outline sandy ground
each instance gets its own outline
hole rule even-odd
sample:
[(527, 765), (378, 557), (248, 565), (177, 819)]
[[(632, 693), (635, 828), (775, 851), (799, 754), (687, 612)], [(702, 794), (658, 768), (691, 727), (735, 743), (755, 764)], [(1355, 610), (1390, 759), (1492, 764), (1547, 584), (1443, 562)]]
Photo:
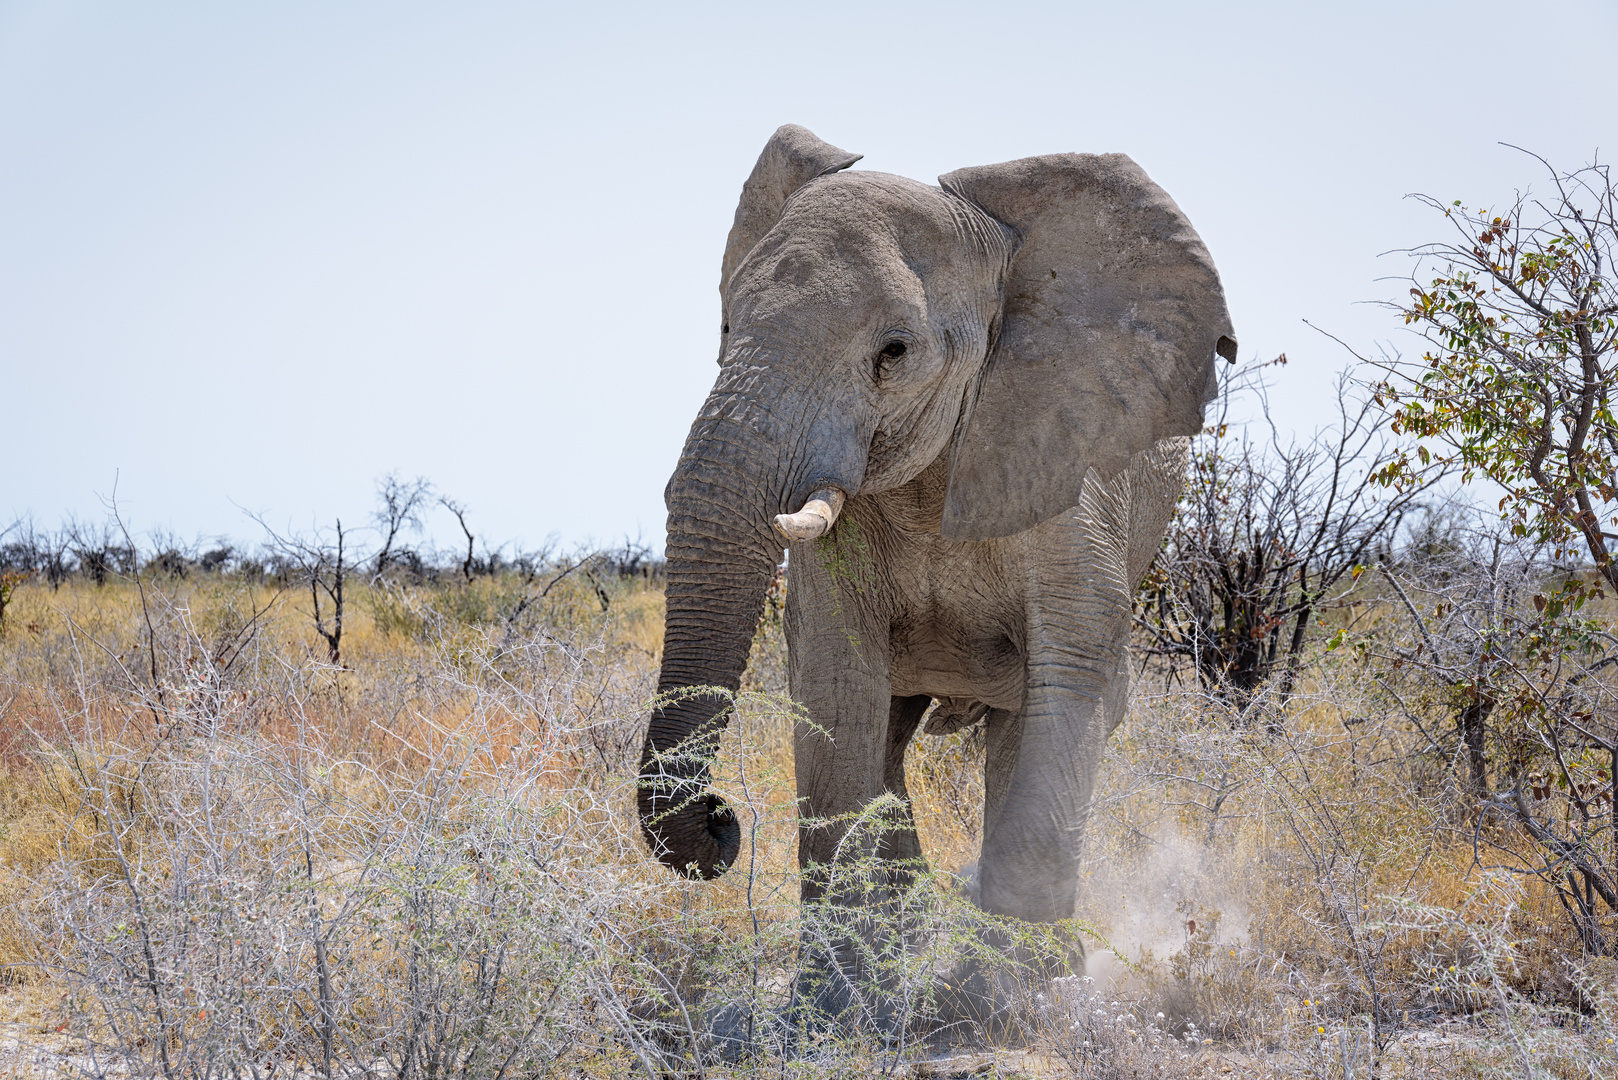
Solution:
[[(65, 994), (55, 987), (0, 985), (0, 1080), (118, 1075), (118, 1071), (92, 1060), (64, 1020)], [(1509, 1070), (1522, 1059), (1507, 1032), (1485, 1020), (1453, 1018), (1402, 1033), (1387, 1050), (1377, 1071), (1385, 1077), (1436, 1078), (1475, 1073), (1480, 1057)], [(1165, 1061), (1165, 1075), (1182, 1078), (1260, 1077), (1309, 1074), (1309, 1064), (1340, 1076), (1346, 1063), (1357, 1077), (1366, 1066), (1363, 1057), (1351, 1062), (1323, 1060), (1338, 1057), (1337, 1043), (1328, 1035), (1335, 1050), (1308, 1064), (1289, 1054), (1250, 1054), (1209, 1046), (1189, 1060)], [(1069, 1075), (1062, 1062), (1017, 1050), (1004, 1050), (989, 1054), (963, 1054), (903, 1065), (891, 1075), (909, 1080), (988, 1077), (1057, 1077)], [(1561, 1051), (1578, 1060), (1580, 1037), (1571, 1030), (1545, 1027), (1533, 1031), (1531, 1056), (1541, 1068)], [(1618, 1076), (1617, 1056), (1612, 1074)]]
[(80, 1074), (90, 1063), (82, 1057), (83, 1045), (69, 1034), (61, 1009), (66, 995), (51, 986), (19, 986), (0, 983), (0, 1080)]
[[(71, 1035), (61, 1014), (66, 995), (50, 987), (0, 985), (0, 1080), (117, 1075), (103, 1064), (100, 1068), (85, 1054), (83, 1043)], [(989, 1054), (961, 1054), (902, 1066), (891, 1075), (908, 1080), (991, 1077), (1060, 1077), (1068, 1074), (1061, 1063), (1019, 1050), (1007, 1050)], [(1195, 1067), (1175, 1075), (1217, 1077), (1251, 1074), (1251, 1063), (1242, 1055), (1209, 1050)]]

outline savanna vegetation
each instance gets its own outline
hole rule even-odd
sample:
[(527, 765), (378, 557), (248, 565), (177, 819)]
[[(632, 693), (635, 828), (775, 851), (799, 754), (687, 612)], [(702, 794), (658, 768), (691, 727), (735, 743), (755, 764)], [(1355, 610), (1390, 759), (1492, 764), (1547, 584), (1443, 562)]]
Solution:
[[(996, 925), (969, 902), (982, 820), (982, 726), (916, 739), (907, 758), (908, 793), (931, 869), (900, 880), (858, 861), (835, 869), (876, 932), (848, 1013), (829, 1019), (793, 998), (799, 975), (842, 938), (846, 914), (799, 904), (791, 733), (799, 717), (787, 694), (777, 583), (713, 775), (743, 827), (742, 859), (715, 883), (681, 881), (647, 857), (634, 817), (635, 769), (660, 654), (660, 565), (648, 550), (509, 554), (481, 549), (463, 508), (420, 481), (383, 480), (372, 520), (234, 549), (134, 538), (119, 520), (46, 532), (22, 522), (0, 538), (0, 995), (10, 1017), (11, 1067), (98, 1075), (419, 1077), (869, 1075), (1608, 1077), (1618, 1073), (1617, 572), (1607, 546), (1618, 531), (1618, 431), (1608, 403), (1618, 316), (1609, 263), (1618, 231), (1609, 176), (1600, 168), (1550, 176), (1552, 194), (1483, 213), (1435, 203), (1457, 239), (1423, 250), (1400, 317), (1429, 336), (1424, 356), (1356, 360), (1340, 382), (1341, 422), (1310, 437), (1283, 437), (1266, 422), (1263, 382), (1292, 375), (1277, 363), (1234, 370), (1193, 453), (1187, 493), (1137, 603), (1136, 699), (1109, 748), (1090, 822), (1079, 920), (1061, 928)], [(936, 1030), (938, 975), (968, 952), (998, 964), (1006, 1010), (974, 1030)], [(408, 544), (435, 502), (459, 521), (467, 546), (439, 554)], [(881, 829), (896, 802), (870, 805), (853, 829)]]

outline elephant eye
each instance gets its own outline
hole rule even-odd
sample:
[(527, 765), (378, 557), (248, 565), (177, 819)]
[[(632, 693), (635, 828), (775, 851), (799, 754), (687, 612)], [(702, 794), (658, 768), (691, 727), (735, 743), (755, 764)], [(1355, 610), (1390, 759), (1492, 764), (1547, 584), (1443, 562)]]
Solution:
[(891, 364), (904, 356), (908, 350), (905, 342), (898, 340), (893, 340), (884, 345), (878, 352), (873, 363), (873, 377), (880, 381)]

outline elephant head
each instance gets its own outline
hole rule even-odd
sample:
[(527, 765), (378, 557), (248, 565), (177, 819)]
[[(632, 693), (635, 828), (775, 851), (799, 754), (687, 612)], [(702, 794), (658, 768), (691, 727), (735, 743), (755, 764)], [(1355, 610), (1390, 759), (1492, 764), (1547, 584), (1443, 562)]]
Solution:
[(1202, 242), (1172, 200), (1125, 155), (1053, 155), (951, 172), (935, 187), (876, 172), (844, 172), (857, 158), (790, 124), (775, 132), (745, 184), (722, 261), (720, 370), (666, 490), (668, 587), (660, 704), (651, 717), (643, 755), (639, 810), (645, 834), (666, 865), (707, 878), (723, 872), (739, 852), (736, 818), (705, 786), (731, 692), (739, 686), (766, 591), (786, 539), (810, 539), (833, 526), (846, 498), (874, 496), (907, 483), (945, 454), (950, 473), (940, 528), (945, 538), (980, 542), (1021, 532), (1077, 503), (1088, 471), (1107, 479), (1161, 439), (1196, 433), (1214, 386), (1214, 357), (1236, 353), (1219, 280)]

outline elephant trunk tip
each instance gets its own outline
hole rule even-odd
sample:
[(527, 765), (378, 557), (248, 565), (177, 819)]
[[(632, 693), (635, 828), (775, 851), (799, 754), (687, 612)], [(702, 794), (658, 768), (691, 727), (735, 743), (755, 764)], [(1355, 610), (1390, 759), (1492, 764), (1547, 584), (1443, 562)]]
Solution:
[(816, 539), (829, 531), (837, 520), (846, 499), (845, 492), (832, 486), (813, 491), (797, 513), (777, 515), (774, 519), (774, 526), (781, 535), (790, 541), (804, 541)]

